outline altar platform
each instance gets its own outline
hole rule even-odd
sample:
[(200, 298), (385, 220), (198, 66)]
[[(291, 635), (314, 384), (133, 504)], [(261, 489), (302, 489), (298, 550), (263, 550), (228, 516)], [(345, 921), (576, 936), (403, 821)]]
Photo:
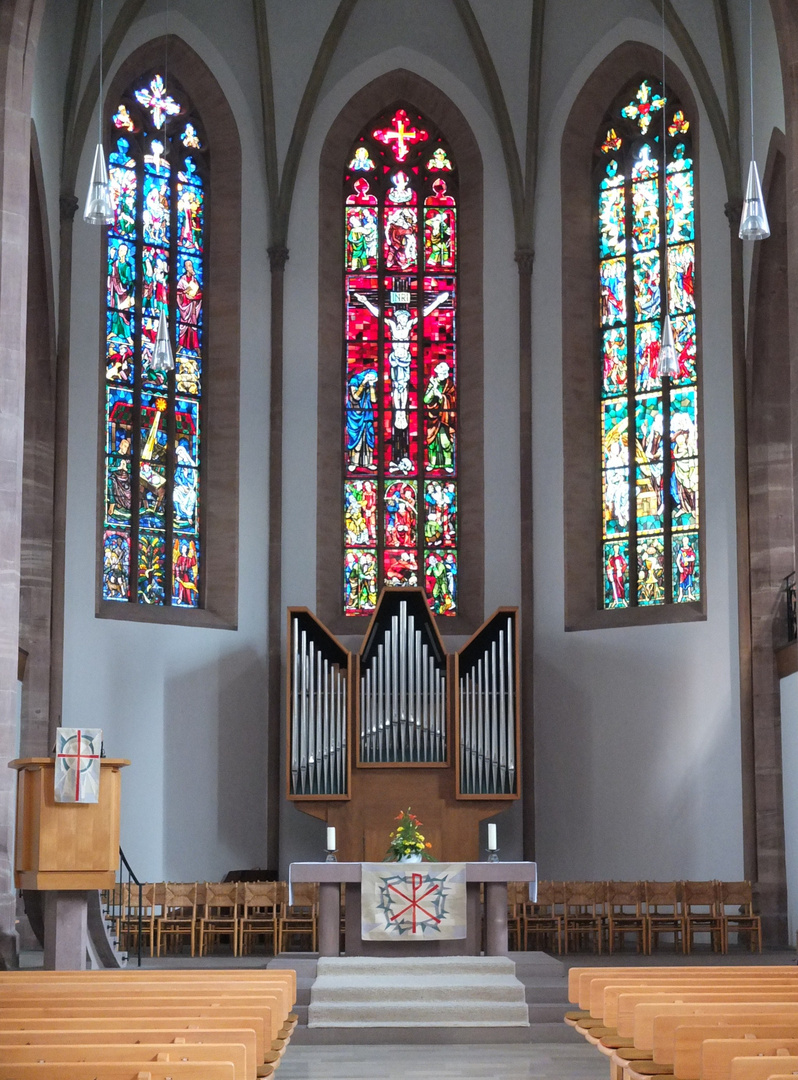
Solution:
[(536, 899), (537, 871), (534, 862), (497, 862), (466, 862), (467, 933), (465, 938), (451, 941), (363, 941), (361, 937), (361, 884), (363, 863), (357, 862), (292, 863), (288, 879), (293, 883), (308, 882), (319, 883), (319, 957), (336, 957), (340, 955), (340, 885), (345, 884), (345, 955), (396, 957), (479, 956), (482, 952), (481, 886), (484, 886), (485, 944), (484, 953), (488, 956), (508, 956), (507, 882), (530, 882), (530, 899)]

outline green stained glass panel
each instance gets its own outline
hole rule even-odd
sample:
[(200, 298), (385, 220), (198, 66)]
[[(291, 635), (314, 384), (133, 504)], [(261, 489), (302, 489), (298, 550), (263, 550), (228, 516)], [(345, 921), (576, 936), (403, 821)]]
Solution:
[(670, 172), (666, 181), (667, 221), (667, 236), (669, 244), (694, 240), (694, 195), (692, 171)]
[(625, 254), (626, 245), (625, 240), (625, 204), (623, 187), (602, 190), (599, 195), (599, 223), (600, 257), (617, 256)]
[(664, 539), (660, 536), (650, 536), (642, 539), (638, 542), (637, 563), (637, 597), (639, 606), (649, 606), (662, 604), (665, 598), (664, 583)]
[(659, 321), (637, 325), (635, 329), (635, 356), (636, 374), (635, 387), (638, 392), (644, 392), (661, 389), (661, 381), (658, 369), (659, 365), (661, 325)]
[(377, 494), (375, 482), (371, 480), (346, 480), (345, 485), (345, 543), (347, 547), (375, 547), (377, 540)]
[(457, 581), (458, 569), (457, 552), (450, 550), (445, 552), (439, 551), (426, 551), (424, 564), (426, 592), (433, 612), (437, 615), (453, 616), (457, 614)]
[(346, 615), (370, 614), (376, 607), (378, 591), (377, 572), (377, 559), (375, 550), (346, 550), (344, 561), (344, 594)]
[(635, 182), (632, 191), (633, 221), (633, 250), (638, 251), (645, 251), (657, 247), (659, 243), (659, 203), (658, 182), (654, 180)]
[(606, 539), (628, 535), (629, 526), (629, 473), (628, 466), (603, 470), (603, 534)]
[(673, 315), (693, 311), (695, 306), (694, 295), (694, 274), (695, 252), (693, 244), (681, 244), (668, 249), (668, 269), (670, 314)]
[(621, 393), (625, 393), (627, 385), (627, 355), (626, 340), (627, 334), (626, 327), (622, 326), (604, 331), (602, 336), (603, 346), (602, 366), (603, 370), (603, 381), (602, 392), (605, 397), (613, 396)]
[(629, 606), (629, 546), (627, 540), (611, 543), (604, 543), (603, 548), (604, 582), (604, 608), (624, 608)]
[(634, 254), (633, 266), (634, 280), (635, 322), (643, 322), (658, 319), (660, 315), (660, 259), (658, 251)]
[(695, 314), (672, 317), (674, 341), (679, 368), (679, 375), (671, 381), (675, 385), (683, 385), (695, 383), (696, 379), (696, 337)]

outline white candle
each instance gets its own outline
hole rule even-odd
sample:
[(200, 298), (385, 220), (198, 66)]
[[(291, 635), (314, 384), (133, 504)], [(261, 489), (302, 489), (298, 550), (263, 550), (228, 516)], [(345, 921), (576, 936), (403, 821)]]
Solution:
[(327, 851), (335, 851), (336, 847), (336, 832), (335, 827), (327, 827)]
[(488, 850), (493, 851), (497, 850), (497, 828), (495, 823), (489, 823), (487, 827), (488, 836), (487, 845)]

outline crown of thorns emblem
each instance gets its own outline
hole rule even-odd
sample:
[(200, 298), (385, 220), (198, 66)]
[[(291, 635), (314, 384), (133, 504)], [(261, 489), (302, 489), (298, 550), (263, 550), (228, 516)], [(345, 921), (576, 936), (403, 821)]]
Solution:
[(382, 879), (378, 908), (385, 918), (386, 926), (395, 928), (399, 934), (424, 932), (437, 929), (448, 914), (447, 905), (449, 890), (446, 886), (446, 877), (435, 877), (429, 873), (398, 874)]

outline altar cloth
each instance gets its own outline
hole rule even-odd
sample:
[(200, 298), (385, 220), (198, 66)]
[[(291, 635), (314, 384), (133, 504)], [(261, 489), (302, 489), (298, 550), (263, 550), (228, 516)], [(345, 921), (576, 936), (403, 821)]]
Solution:
[(466, 900), (466, 863), (423, 862), (419, 863), (364, 863), (362, 868), (361, 891), (361, 938), (365, 941), (435, 941), (464, 939), (467, 935)]

